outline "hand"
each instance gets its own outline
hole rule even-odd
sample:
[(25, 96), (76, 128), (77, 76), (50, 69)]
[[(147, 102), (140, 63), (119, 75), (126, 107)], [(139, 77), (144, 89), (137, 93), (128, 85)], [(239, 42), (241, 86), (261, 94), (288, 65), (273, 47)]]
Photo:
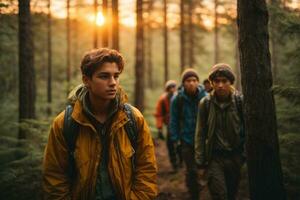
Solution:
[(161, 129), (158, 129), (158, 139), (164, 140), (165, 138), (163, 134)]

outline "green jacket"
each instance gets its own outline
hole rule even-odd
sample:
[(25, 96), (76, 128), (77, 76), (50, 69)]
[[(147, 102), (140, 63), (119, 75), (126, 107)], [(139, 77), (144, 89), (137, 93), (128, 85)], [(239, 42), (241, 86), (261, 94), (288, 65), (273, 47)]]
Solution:
[(220, 106), (215, 97), (214, 92), (213, 92), (201, 100), (198, 106), (197, 120), (195, 138), (195, 159), (197, 164), (201, 166), (206, 165), (210, 161), (212, 156), (212, 152), (216, 147), (217, 143), (219, 142), (216, 134), (219, 134), (215, 127), (222, 125), (222, 130), (219, 126), (219, 133), (222, 132), (231, 134), (233, 137), (229, 138), (225, 138), (230, 141), (228, 146), (225, 145), (226, 150), (233, 151), (239, 150), (243, 151), (244, 141), (245, 136), (244, 129), (244, 122), (242, 114), (242, 108), (237, 103), (239, 97), (241, 105), (241, 96), (238, 97), (238, 94), (234, 92), (231, 96), (231, 101), (227, 103), (226, 109), (220, 109)]

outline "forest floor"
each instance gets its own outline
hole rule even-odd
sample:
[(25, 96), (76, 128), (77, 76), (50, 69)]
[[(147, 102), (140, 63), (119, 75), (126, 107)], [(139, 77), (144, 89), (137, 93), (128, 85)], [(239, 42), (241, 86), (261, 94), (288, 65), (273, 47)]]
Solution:
[[(158, 186), (159, 192), (157, 200), (189, 200), (189, 195), (187, 191), (185, 184), (185, 167), (180, 168), (177, 173), (174, 173), (170, 164), (165, 141), (159, 140), (157, 139), (153, 142), (155, 143), (155, 147), (158, 169)], [(248, 196), (248, 192), (245, 189), (245, 176), (242, 175), (242, 178), (240, 186), (240, 190), (238, 200), (249, 200), (244, 196)], [(211, 200), (207, 186), (206, 182), (200, 179), (200, 182), (204, 187), (200, 193), (200, 197), (199, 200)]]

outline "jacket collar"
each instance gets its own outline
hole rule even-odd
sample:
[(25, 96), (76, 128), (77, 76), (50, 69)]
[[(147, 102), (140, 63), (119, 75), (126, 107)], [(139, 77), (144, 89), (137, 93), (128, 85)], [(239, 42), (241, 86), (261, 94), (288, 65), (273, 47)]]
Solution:
[[(86, 116), (83, 111), (83, 107), (81, 102), (78, 99), (75, 103), (72, 115), (72, 117), (75, 121), (83, 126), (87, 126), (91, 128), (95, 133), (97, 132), (96, 130), (90, 121)], [(129, 120), (124, 110), (119, 108), (114, 117), (114, 119), (111, 125), (111, 128), (112, 132), (113, 132), (123, 126)]]
[[(200, 99), (202, 97), (201, 94), (201, 93), (205, 91), (204, 90), (203, 86), (199, 85), (197, 88), (197, 91), (194, 97), (192, 97), (194, 100), (194, 98), (196, 99)], [(183, 96), (184, 98), (188, 100), (189, 99), (191, 99), (190, 95), (189, 97), (185, 91), (184, 87), (182, 87), (182, 88), (179, 92), (179, 94)]]

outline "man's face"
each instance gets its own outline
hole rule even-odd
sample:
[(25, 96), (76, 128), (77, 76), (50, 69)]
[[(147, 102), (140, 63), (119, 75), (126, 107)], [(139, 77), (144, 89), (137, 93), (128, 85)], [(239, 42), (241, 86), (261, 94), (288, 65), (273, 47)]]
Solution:
[(119, 79), (120, 71), (116, 63), (105, 62), (105, 63), (98, 67), (91, 77), (83, 76), (83, 81), (89, 90), (90, 94), (91, 95), (96, 98), (103, 100), (110, 100), (115, 98), (119, 84)]
[(222, 97), (226, 97), (230, 94), (231, 88), (231, 82), (226, 77), (220, 76), (221, 77), (217, 77), (212, 81), (212, 85), (214, 90), (215, 91), (217, 96)]
[(184, 81), (183, 85), (185, 90), (188, 94), (194, 94), (197, 90), (197, 86), (198, 88), (199, 83), (198, 79), (195, 77), (192, 76), (188, 78)]
[(168, 89), (168, 93), (173, 94), (174, 94), (176, 90), (176, 86), (173, 86)]
[(211, 86), (210, 82), (205, 82), (204, 87), (205, 87), (205, 91), (208, 92), (210, 92), (212, 90), (212, 86)]

